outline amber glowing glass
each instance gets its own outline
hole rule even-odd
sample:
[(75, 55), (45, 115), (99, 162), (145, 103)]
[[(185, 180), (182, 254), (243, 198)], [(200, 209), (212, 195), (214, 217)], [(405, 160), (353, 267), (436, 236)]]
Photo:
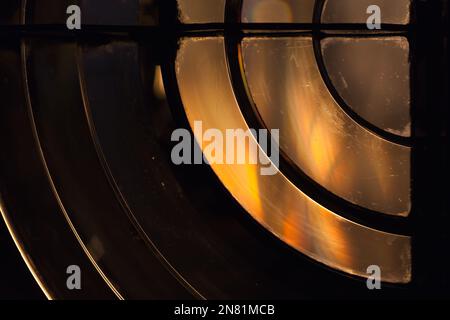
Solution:
[[(275, 235), (301, 252), (329, 266), (355, 275), (366, 276), (367, 266), (376, 264), (383, 269), (382, 280), (395, 283), (408, 283), (411, 277), (410, 237), (378, 231), (350, 221), (331, 211), (314, 201), (294, 185), (280, 172), (273, 176), (260, 176), (260, 165), (221, 165), (213, 164), (212, 168), (220, 180), (239, 203), (260, 223)], [(189, 122), (193, 126), (195, 121), (202, 121), (204, 129), (215, 128), (224, 132), (230, 128), (247, 130), (248, 127), (238, 106), (230, 82), (223, 38), (193, 38), (181, 40), (176, 65), (178, 83), (182, 99)], [(309, 43), (306, 38), (299, 44), (307, 49), (303, 58), (308, 58)], [(329, 144), (325, 144), (317, 152), (326, 154)], [(381, 142), (376, 140), (366, 142), (377, 145)], [(287, 94), (283, 90), (280, 95)], [(310, 126), (306, 127), (314, 131)]]

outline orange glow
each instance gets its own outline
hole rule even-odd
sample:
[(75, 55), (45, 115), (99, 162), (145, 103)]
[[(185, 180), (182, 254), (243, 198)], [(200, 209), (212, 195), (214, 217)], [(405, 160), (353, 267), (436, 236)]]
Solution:
[[(301, 252), (329, 266), (348, 273), (364, 277), (368, 266), (375, 264), (380, 266), (383, 271), (381, 280), (396, 283), (408, 283), (411, 279), (411, 237), (382, 232), (360, 225), (344, 218), (315, 202), (294, 185), (280, 172), (272, 176), (263, 176), (259, 174), (261, 165), (219, 165), (211, 164), (212, 168), (220, 180), (233, 196), (255, 219), (276, 236)], [(192, 127), (195, 121), (202, 121), (205, 130), (209, 128), (216, 128), (224, 133), (226, 129), (249, 129), (240, 111), (231, 87), (224, 47), (223, 38), (190, 38), (181, 41), (176, 65), (178, 84), (188, 119)], [(330, 151), (316, 150), (311, 161), (333, 162), (335, 160), (329, 154), (341, 145), (337, 144)], [(314, 137), (321, 143), (323, 129), (313, 126), (311, 120), (309, 127)], [(324, 174), (329, 174), (329, 168), (325, 167)], [(323, 147), (332, 145), (334, 141), (330, 141)], [(308, 142), (304, 140), (303, 144), (308, 147)], [(310, 120), (315, 116), (311, 114)]]
[(410, 208), (410, 148), (386, 141), (360, 126), (345, 113), (329, 93), (316, 64), (311, 37), (257, 38), (243, 39), (242, 50), (245, 74), (247, 78), (249, 91), (264, 122), (269, 129), (280, 128), (280, 147), (291, 160), (304, 172), (323, 187), (350, 202), (372, 210), (392, 215), (408, 216)]

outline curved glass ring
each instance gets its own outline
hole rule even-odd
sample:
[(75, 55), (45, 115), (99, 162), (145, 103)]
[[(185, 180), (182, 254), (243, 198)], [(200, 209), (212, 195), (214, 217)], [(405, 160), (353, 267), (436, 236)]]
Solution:
[[(280, 172), (273, 176), (260, 176), (261, 165), (231, 165), (211, 164), (212, 168), (221, 181), (237, 201), (261, 224), (279, 238), (302, 253), (328, 266), (357, 276), (366, 277), (367, 266), (378, 265), (383, 271), (381, 280), (393, 283), (408, 283), (411, 279), (411, 237), (378, 231), (350, 221), (327, 209), (314, 201), (296, 187)], [(216, 128), (225, 134), (225, 130), (231, 128), (247, 130), (247, 126), (232, 90), (228, 70), (223, 37), (216, 38), (191, 38), (181, 40), (176, 63), (177, 79), (181, 96), (189, 123), (193, 129), (195, 121), (202, 121), (204, 130)]]
[(307, 175), (322, 186), (338, 196), (352, 203), (371, 210), (395, 216), (408, 216), (410, 211), (410, 148), (384, 140), (358, 124), (343, 111), (327, 90), (316, 63), (313, 46), (313, 39), (309, 36), (276, 38), (260, 37), (244, 39), (242, 43), (242, 63), (248, 86), (249, 92), (264, 123), (269, 129), (280, 128), (280, 147), (293, 162)]

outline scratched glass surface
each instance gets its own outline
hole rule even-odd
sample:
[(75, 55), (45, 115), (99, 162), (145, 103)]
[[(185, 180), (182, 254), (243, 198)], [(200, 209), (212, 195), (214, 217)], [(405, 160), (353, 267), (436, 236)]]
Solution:
[[(390, 282), (401, 283), (409, 282), (411, 278), (411, 241), (409, 237), (378, 231), (350, 221), (327, 209), (313, 200), (295, 186), (280, 172), (272, 176), (260, 175), (261, 164), (230, 165), (212, 164), (212, 169), (236, 200), (260, 223), (275, 235), (293, 247), (316, 260), (334, 268), (363, 277), (367, 276), (366, 269), (368, 265), (377, 264), (383, 269), (382, 280)], [(176, 64), (176, 73), (181, 96), (188, 120), (192, 128), (195, 121), (202, 121), (204, 130), (212, 128), (225, 132), (229, 128), (247, 130), (248, 126), (244, 119), (231, 86), (224, 46), (224, 38), (186, 38), (181, 41)], [(326, 149), (333, 141), (317, 140), (316, 134), (319, 127), (311, 128), (314, 122), (305, 129), (312, 130), (311, 137), (317, 145), (318, 152), (327, 153)], [(310, 40), (306, 39), (302, 46), (310, 48)], [(285, 96), (286, 90), (280, 90), (278, 95)], [(287, 99), (295, 99), (291, 92)], [(305, 122), (311, 120), (306, 113)], [(309, 92), (318, 95), (319, 100), (321, 95), (316, 92)], [(304, 63), (311, 63), (307, 58)], [(277, 84), (274, 89), (281, 89)], [(343, 147), (340, 143), (335, 148)], [(287, 69), (279, 68), (285, 73)], [(336, 131), (343, 130), (338, 127)]]
[(217, 23), (224, 22), (225, 10), (225, 0), (178, 0), (179, 20), (183, 23), (189, 24), (194, 23)]
[(242, 10), (242, 22), (247, 23), (311, 23), (312, 21), (315, 0), (244, 0)]
[(357, 205), (390, 215), (405, 216), (409, 214), (411, 205), (410, 196), (410, 148), (389, 142), (375, 135), (358, 124), (344, 112), (329, 92), (318, 70), (311, 37), (299, 37), (269, 38), (245, 38), (242, 43), (243, 64), (250, 94), (265, 125), (271, 129), (280, 128), (280, 147), (289, 158), (305, 173), (315, 181), (333, 193)]
[(321, 48), (326, 69), (334, 87), (339, 95), (347, 104), (350, 108), (372, 124), (384, 130), (398, 135), (407, 137), (411, 135), (410, 100), (410, 74), (409, 45), (408, 40), (404, 37), (372, 38), (350, 38), (340, 37), (338, 38), (327, 38), (321, 41)]
[(377, 5), (381, 11), (381, 17), (382, 23), (391, 24), (405, 24), (409, 23), (410, 17), (410, 12), (411, 0), (331, 0), (327, 0), (324, 5), (322, 16), (322, 23), (366, 23), (369, 16), (367, 12), (367, 8), (372, 5)]

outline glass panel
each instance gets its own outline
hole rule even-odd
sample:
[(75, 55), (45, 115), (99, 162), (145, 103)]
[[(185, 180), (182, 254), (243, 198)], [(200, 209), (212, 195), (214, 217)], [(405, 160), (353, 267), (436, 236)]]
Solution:
[(2, 0), (0, 3), (0, 25), (7, 24), (20, 24), (20, 17), (21, 1), (19, 0)]
[(408, 40), (403, 37), (393, 37), (389, 38), (327, 38), (321, 42), (324, 62), (331, 81), (338, 93), (355, 112), (373, 124), (386, 131), (403, 136), (410, 136), (411, 132), (410, 105), (410, 86), (409, 45)]
[(82, 14), (82, 25), (109, 25), (114, 26), (141, 25), (154, 25), (158, 23), (158, 9), (155, 0), (80, 0), (76, 1), (72, 0), (45, 0), (33, 1), (29, 0), (27, 3), (29, 23), (44, 24), (66, 24), (67, 17), (66, 10), (69, 5), (76, 4), (80, 6)]
[(410, 17), (410, 0), (394, 0), (396, 1), (388, 0), (327, 0), (324, 6), (322, 16), (322, 23), (366, 23), (369, 16), (367, 13), (367, 8), (372, 5), (378, 5), (381, 10), (381, 17), (382, 23), (390, 24), (405, 24), (409, 23)]
[[(366, 267), (375, 263), (383, 269), (382, 280), (390, 282), (405, 283), (410, 281), (411, 271), (410, 238), (393, 234), (381, 232), (352, 222), (328, 210), (311, 199), (295, 186), (280, 172), (272, 176), (260, 176), (261, 165), (212, 164), (212, 168), (221, 181), (238, 202), (260, 223), (282, 240), (307, 255), (329, 266), (355, 275), (366, 276)], [(225, 134), (227, 128), (249, 130), (241, 113), (231, 86), (225, 54), (223, 38), (192, 38), (182, 40), (176, 64), (177, 76), (181, 96), (189, 122), (194, 129), (194, 121), (202, 121), (203, 130), (214, 128)], [(199, 131), (195, 137), (200, 141)]]
[(157, 2), (153, 0), (80, 0), (80, 4), (83, 15), (83, 23), (89, 25), (106, 25), (117, 26), (140, 25), (157, 25), (159, 21), (159, 11)]
[(242, 17), (242, 22), (249, 23), (311, 23), (312, 21), (315, 0), (243, 0)]
[[(38, 149), (30, 122), (26, 98), (28, 91), (23, 75), (22, 58), (19, 41), (15, 41), (12, 45), (7, 41), (0, 43), (0, 99), (0, 143), (1, 147), (0, 158), (0, 220), (4, 219), (12, 236), (40, 287), (48, 298), (61, 299), (114, 299), (115, 296), (95, 269), (75, 238), (54, 197), (49, 184), (46, 173), (40, 159)], [(83, 273), (83, 290), (67, 290), (65, 273), (56, 270), (65, 270), (76, 261)], [(0, 234), (2, 264), (10, 257), (4, 254), (4, 229)], [(1, 288), (6, 289), (4, 281)], [(18, 284), (11, 282), (12, 286)]]
[[(111, 181), (106, 174), (97, 145), (93, 141), (93, 128), (86, 120), (86, 107), (88, 103), (80, 48), (74, 43), (57, 43), (51, 40), (35, 40), (27, 46), (27, 80), (30, 87), (30, 97), (33, 119), (48, 174), (49, 181), (63, 213), (88, 257), (110, 287), (119, 296), (131, 299), (156, 298), (167, 299), (179, 294), (183, 299), (189, 296), (182, 285), (169, 271), (170, 267), (162, 264), (160, 259), (147, 244), (147, 239), (139, 234), (131, 218), (131, 212), (125, 212)], [(100, 50), (94, 50), (90, 57), (97, 62), (100, 70), (104, 65)], [(110, 54), (117, 48), (109, 43), (106, 47)], [(127, 73), (122, 72), (121, 76), (125, 82)], [(120, 95), (121, 89), (116, 89), (115, 96)], [(135, 53), (139, 49), (134, 43)]]
[(139, 0), (81, 0), (81, 8), (83, 15), (83, 23), (97, 25), (137, 25), (139, 22)]
[(298, 37), (294, 38), (253, 38), (243, 40), (243, 59), (250, 92), (261, 116), (267, 127), (280, 129), (280, 147), (302, 170), (314, 180), (335, 194), (353, 203), (373, 210), (392, 215), (407, 216), (410, 210), (410, 148), (391, 143), (376, 136), (356, 123), (340, 108), (327, 89), (316, 64), (312, 41), (311, 37)]
[(178, 0), (179, 20), (183, 23), (217, 23), (224, 22), (225, 10), (225, 0)]
[(25, 16), (26, 16), (26, 22), (29, 24), (57, 24), (66, 25), (67, 17), (66, 11), (69, 6), (75, 4), (79, 4), (79, 1), (69, 0), (61, 0), (57, 1), (51, 0), (29, 0), (25, 2), (27, 8)]

